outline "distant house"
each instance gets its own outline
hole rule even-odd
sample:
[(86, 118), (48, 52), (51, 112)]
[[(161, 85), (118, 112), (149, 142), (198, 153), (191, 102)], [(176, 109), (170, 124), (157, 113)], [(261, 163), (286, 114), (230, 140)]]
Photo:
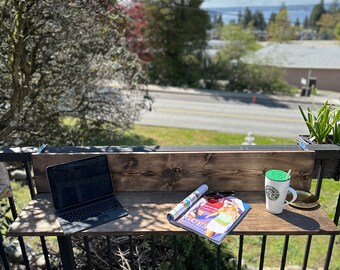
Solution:
[(316, 77), (317, 81), (316, 85), (318, 89), (327, 90), (331, 90), (340, 92), (340, 46), (333, 42), (333, 43), (318, 41), (312, 41), (308, 42), (298, 42), (283, 44), (269, 44), (255, 53), (254, 57), (243, 59), (244, 62), (253, 63), (260, 61), (262, 64), (281, 67), (285, 70), (285, 80), (289, 83), (299, 88), (301, 87), (301, 78), (308, 78), (308, 73), (311, 72), (311, 77)]

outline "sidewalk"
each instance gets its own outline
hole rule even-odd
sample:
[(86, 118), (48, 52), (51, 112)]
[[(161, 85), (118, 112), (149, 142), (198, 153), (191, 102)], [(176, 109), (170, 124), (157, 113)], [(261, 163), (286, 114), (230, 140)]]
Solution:
[(148, 85), (148, 90), (151, 92), (176, 93), (177, 94), (200, 95), (211, 96), (222, 96), (231, 99), (235, 98), (236, 99), (255, 100), (253, 99), (264, 101), (266, 100), (286, 102), (292, 102), (301, 104), (303, 103), (321, 105), (327, 100), (331, 103), (335, 104), (340, 105), (340, 93), (338, 92), (319, 90), (318, 91), (317, 95), (312, 95), (309, 97), (302, 97), (298, 95), (294, 96), (275, 95), (251, 93), (231, 92), (215, 90), (205, 90), (190, 88), (183, 88), (167, 86)]

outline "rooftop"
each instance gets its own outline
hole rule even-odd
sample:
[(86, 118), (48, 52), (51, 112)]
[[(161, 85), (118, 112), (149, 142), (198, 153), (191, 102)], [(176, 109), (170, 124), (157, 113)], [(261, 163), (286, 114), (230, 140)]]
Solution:
[(276, 66), (291, 68), (307, 68), (330, 69), (340, 69), (340, 46), (335, 44), (325, 44), (319, 45), (315, 43), (303, 44), (290, 43), (288, 44), (270, 44), (261, 49), (256, 52), (254, 56), (246, 59), (246, 62), (253, 63), (259, 60), (262, 62), (269, 63)]

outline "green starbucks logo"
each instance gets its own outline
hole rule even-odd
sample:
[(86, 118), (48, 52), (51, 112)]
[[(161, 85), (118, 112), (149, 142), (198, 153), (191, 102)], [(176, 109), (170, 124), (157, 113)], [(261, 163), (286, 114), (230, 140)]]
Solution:
[(277, 200), (279, 197), (279, 191), (275, 188), (269, 185), (267, 185), (266, 184), (265, 191), (267, 198), (273, 201)]

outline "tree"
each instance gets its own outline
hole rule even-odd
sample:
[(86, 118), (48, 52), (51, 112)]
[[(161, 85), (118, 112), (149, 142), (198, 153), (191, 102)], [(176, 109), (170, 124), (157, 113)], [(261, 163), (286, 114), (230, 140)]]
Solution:
[(338, 13), (327, 13), (323, 14), (320, 20), (318, 21), (317, 26), (319, 28), (319, 32), (322, 38), (325, 39), (333, 39), (335, 36), (334, 28), (335, 29), (337, 24), (340, 23), (340, 12), (336, 12)]
[(147, 39), (148, 45), (152, 51), (152, 60), (148, 68), (150, 79), (152, 82), (165, 85), (172, 85), (176, 86), (187, 85), (197, 85), (202, 75), (203, 70), (202, 61), (200, 56), (206, 47), (207, 31), (210, 27), (210, 20), (207, 12), (201, 9), (202, 0), (189, 0), (180, 2), (175, 0), (162, 0), (155, 2), (153, 1), (147, 2), (147, 15), (148, 25), (145, 31)]
[(294, 38), (294, 30), (291, 26), (289, 21), (288, 12), (286, 8), (282, 8), (276, 17), (274, 23), (270, 23), (268, 29), (269, 38), (273, 41), (282, 42), (290, 40)]
[(314, 28), (316, 28), (317, 24), (317, 23), (320, 19), (323, 14), (327, 12), (326, 11), (324, 7), (324, 2), (325, 1), (321, 0), (319, 4), (315, 5), (312, 10), (311, 14), (309, 18), (309, 25)]
[(150, 62), (150, 53), (145, 40), (144, 31), (146, 27), (147, 23), (146, 18), (146, 13), (144, 4), (140, 2), (137, 2), (125, 8), (124, 9), (129, 19), (129, 23), (126, 32), (127, 46), (129, 50), (137, 54), (142, 61), (146, 63)]
[(277, 14), (278, 13), (272, 12), (269, 19), (268, 25), (275, 22)]
[(308, 16), (305, 16), (305, 18), (303, 22), (303, 28), (306, 29), (309, 27), (309, 23)]
[(283, 92), (291, 92), (292, 87), (285, 83), (282, 78), (283, 72), (279, 68), (266, 65), (262, 63), (248, 64), (246, 63), (246, 59), (252, 57), (253, 53), (260, 48), (253, 33), (249, 31), (243, 30), (241, 25), (230, 25), (224, 27), (223, 36), (227, 44), (223, 50), (219, 52), (214, 60), (214, 64), (218, 66), (218, 79), (228, 80), (227, 90), (242, 90), (247, 89), (255, 92), (261, 90), (268, 93)]
[(246, 7), (245, 11), (244, 12), (242, 23), (244, 29), (247, 28), (252, 20), (252, 13), (249, 7)]
[(218, 14), (216, 15), (215, 15), (214, 19), (213, 24), (212, 26), (216, 28), (218, 28), (223, 27), (224, 23), (223, 21), (222, 14)]
[(340, 40), (340, 21), (338, 24), (337, 22), (336, 28), (335, 26), (334, 33), (333, 31), (335, 37), (336, 37), (337, 40)]
[(294, 24), (295, 27), (300, 28), (301, 24), (299, 18), (297, 18)]
[(239, 9), (237, 22), (239, 24), (243, 23), (242, 22), (242, 18), (243, 16), (241, 11)]
[(245, 55), (248, 52), (257, 50), (259, 47), (255, 36), (252, 32), (244, 30), (242, 25), (228, 25), (223, 27), (222, 36), (223, 40), (225, 40), (226, 44), (222, 50), (218, 52), (216, 56), (212, 59), (212, 63), (208, 71), (210, 71), (209, 78), (213, 84), (218, 80), (228, 80), (232, 79), (233, 75), (232, 68), (233, 64), (231, 63), (240, 61), (241, 57)]
[(262, 31), (266, 29), (267, 25), (266, 24), (266, 20), (265, 22), (264, 16), (262, 12), (262, 11), (257, 10), (253, 15), (253, 25), (255, 29), (260, 30)]
[[(65, 2), (60, 0), (32, 1), (9, 0), (1, 1), (0, 30), (0, 142), (9, 145), (37, 145), (41, 143), (73, 145), (83, 143), (94, 134), (99, 135), (105, 127), (109, 128), (108, 134), (113, 137), (117, 129), (126, 129), (134, 122), (144, 105), (143, 92), (137, 90), (143, 79), (141, 66), (134, 56), (125, 48), (122, 32), (126, 24), (126, 19), (116, 6), (78, 1)], [(64, 124), (65, 117), (73, 117), (77, 120), (72, 128), (67, 128)], [(105, 82), (114, 80), (114, 91), (108, 91), (102, 88)], [(120, 91), (121, 87), (128, 91)]]
[(328, 10), (327, 13), (336, 13), (340, 11), (340, 9), (339, 0), (333, 0), (333, 1)]
[[(221, 34), (221, 30), (224, 24), (222, 16), (222, 14), (217, 14), (213, 17), (212, 24), (212, 30), (213, 28), (215, 32), (214, 33), (214, 38), (215, 38), (219, 39)], [(229, 22), (232, 23), (232, 21)]]
[(256, 38), (254, 34), (248, 31), (242, 30), (241, 26), (237, 25), (228, 25), (223, 28), (222, 37), (227, 43), (227, 44), (219, 54), (218, 52), (217, 58), (222, 59), (226, 64), (232, 60), (238, 60), (248, 52), (257, 50), (260, 47), (257, 43)]

